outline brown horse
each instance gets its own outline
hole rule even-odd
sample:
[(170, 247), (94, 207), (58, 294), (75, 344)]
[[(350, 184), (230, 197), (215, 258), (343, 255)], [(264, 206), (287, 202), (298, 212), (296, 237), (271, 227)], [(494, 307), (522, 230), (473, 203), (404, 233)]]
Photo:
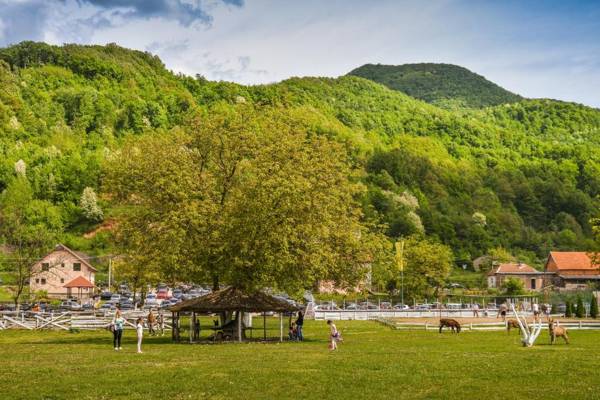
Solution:
[(566, 344), (569, 344), (569, 340), (567, 330), (565, 327), (563, 327), (556, 325), (554, 319), (550, 318), (548, 318), (548, 323), (549, 331), (551, 342), (551, 344), (554, 344), (557, 337), (561, 337), (565, 340)]
[(511, 329), (514, 328), (520, 330), (520, 327), (517, 320), (515, 319), (508, 319), (506, 322), (506, 328), (508, 333), (510, 333)]
[(461, 329), (461, 325), (460, 324), (457, 320), (453, 319), (445, 318), (440, 319), (439, 333), (443, 332), (442, 331), (442, 328), (445, 326), (452, 329), (452, 332), (460, 333)]

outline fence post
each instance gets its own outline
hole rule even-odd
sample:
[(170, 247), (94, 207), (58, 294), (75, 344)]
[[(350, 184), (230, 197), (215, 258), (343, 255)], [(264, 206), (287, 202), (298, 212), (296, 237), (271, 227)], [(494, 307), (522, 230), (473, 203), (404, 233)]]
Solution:
[(427, 332), (428, 328), (428, 322), (426, 322), (425, 325), (425, 329)]
[(580, 319), (579, 324), (579, 328), (581, 331), (582, 327), (582, 322)]

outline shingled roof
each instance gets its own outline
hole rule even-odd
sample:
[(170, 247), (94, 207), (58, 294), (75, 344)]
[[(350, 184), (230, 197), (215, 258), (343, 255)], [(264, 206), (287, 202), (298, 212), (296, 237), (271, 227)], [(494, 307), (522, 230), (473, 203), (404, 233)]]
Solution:
[(300, 310), (298, 307), (282, 299), (272, 296), (260, 291), (250, 292), (246, 292), (236, 288), (232, 287), (213, 292), (204, 296), (182, 302), (169, 308), (172, 312), (189, 311), (204, 313), (236, 311), (249, 312), (294, 312)]
[(530, 266), (524, 263), (503, 263), (491, 269), (488, 275), (502, 274), (541, 274), (543, 273)]

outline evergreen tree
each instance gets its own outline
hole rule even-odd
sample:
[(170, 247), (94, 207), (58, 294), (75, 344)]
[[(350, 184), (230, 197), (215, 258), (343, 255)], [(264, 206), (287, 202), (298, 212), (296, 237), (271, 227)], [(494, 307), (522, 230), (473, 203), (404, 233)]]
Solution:
[(565, 306), (565, 317), (569, 318), (572, 317), (572, 305), (570, 301), (568, 300), (567, 299)]
[(578, 296), (576, 310), (576, 317), (579, 318), (583, 318), (585, 315), (585, 308), (583, 300), (580, 296)]
[(590, 303), (590, 316), (595, 319), (598, 315), (598, 302), (596, 297), (594, 296), (592, 296)]

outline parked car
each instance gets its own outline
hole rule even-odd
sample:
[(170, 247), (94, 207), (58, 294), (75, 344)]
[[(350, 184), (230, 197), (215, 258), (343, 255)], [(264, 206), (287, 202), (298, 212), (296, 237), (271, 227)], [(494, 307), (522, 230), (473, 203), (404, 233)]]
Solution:
[(156, 305), (158, 304), (157, 295), (153, 293), (148, 293), (146, 296), (145, 300), (145, 304), (148, 305)]
[(134, 304), (131, 300), (127, 299), (126, 300), (120, 301), (118, 304), (119, 308), (123, 310), (129, 310), (134, 309)]
[(408, 310), (411, 308), (408, 305), (400, 303), (399, 303), (395, 305), (394, 304), (393, 309), (398, 310)]
[(105, 301), (110, 300), (113, 294), (109, 291), (105, 291), (100, 294), (100, 299)]
[(172, 292), (172, 297), (179, 299), (183, 296), (183, 291), (180, 289), (174, 289)]
[(382, 309), (391, 309), (392, 307), (392, 306), (391, 302), (380, 302), (379, 307)]
[(121, 301), (121, 296), (118, 294), (113, 294), (109, 300), (109, 302), (113, 303), (117, 303)]
[(164, 287), (159, 287), (158, 291), (157, 292), (157, 299), (169, 299), (170, 297), (168, 292), (168, 288)]
[(344, 309), (347, 310), (358, 310), (359, 308), (359, 306), (355, 303), (347, 303)]

